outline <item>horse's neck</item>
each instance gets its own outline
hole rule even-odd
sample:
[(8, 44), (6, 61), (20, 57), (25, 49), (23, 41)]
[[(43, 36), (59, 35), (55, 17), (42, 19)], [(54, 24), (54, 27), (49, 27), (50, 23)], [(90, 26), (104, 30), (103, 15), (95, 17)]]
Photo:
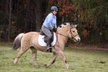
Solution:
[(62, 42), (59, 43), (63, 43), (65, 46), (66, 41), (67, 43), (68, 37), (65, 29), (59, 28), (57, 30), (58, 38), (58, 40)]
[(57, 35), (58, 37), (59, 44), (62, 44), (60, 45), (65, 46), (66, 42), (67, 44), (68, 37), (64, 35), (59, 34)]

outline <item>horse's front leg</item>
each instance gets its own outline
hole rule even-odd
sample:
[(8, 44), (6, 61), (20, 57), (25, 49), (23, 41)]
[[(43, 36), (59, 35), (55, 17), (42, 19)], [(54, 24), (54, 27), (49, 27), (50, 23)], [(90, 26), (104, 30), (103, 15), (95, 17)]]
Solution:
[(56, 52), (54, 50), (53, 52), (53, 56), (51, 60), (50, 60), (48, 64), (44, 65), (47, 67), (48, 67), (55, 63), (57, 56)]
[(68, 69), (69, 68), (69, 64), (67, 62), (63, 51), (61, 50), (59, 50), (57, 51), (58, 55), (63, 62), (65, 67)]

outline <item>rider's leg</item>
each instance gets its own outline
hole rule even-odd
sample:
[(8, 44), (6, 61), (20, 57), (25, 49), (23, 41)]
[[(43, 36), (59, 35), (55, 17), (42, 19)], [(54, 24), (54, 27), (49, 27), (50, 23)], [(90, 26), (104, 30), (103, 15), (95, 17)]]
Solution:
[(42, 27), (42, 30), (47, 37), (47, 41), (46, 39), (48, 48), (51, 48), (51, 40), (50, 42), (52, 35), (51, 31), (47, 28), (46, 27)]

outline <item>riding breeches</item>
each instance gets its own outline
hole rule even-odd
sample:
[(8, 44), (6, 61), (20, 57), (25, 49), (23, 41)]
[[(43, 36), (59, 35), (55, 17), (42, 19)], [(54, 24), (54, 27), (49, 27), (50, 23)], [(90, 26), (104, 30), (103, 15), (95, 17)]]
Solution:
[(41, 30), (42, 30), (44, 34), (48, 37), (48, 41), (50, 38), (51, 40), (52, 34), (51, 30), (50, 30), (44, 26), (42, 26)]

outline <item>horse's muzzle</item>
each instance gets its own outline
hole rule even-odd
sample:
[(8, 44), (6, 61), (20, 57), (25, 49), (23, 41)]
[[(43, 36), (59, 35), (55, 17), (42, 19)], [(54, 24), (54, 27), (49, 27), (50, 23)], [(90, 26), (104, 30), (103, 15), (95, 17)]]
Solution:
[(74, 38), (73, 37), (74, 42), (80, 42), (81, 40), (79, 36)]

